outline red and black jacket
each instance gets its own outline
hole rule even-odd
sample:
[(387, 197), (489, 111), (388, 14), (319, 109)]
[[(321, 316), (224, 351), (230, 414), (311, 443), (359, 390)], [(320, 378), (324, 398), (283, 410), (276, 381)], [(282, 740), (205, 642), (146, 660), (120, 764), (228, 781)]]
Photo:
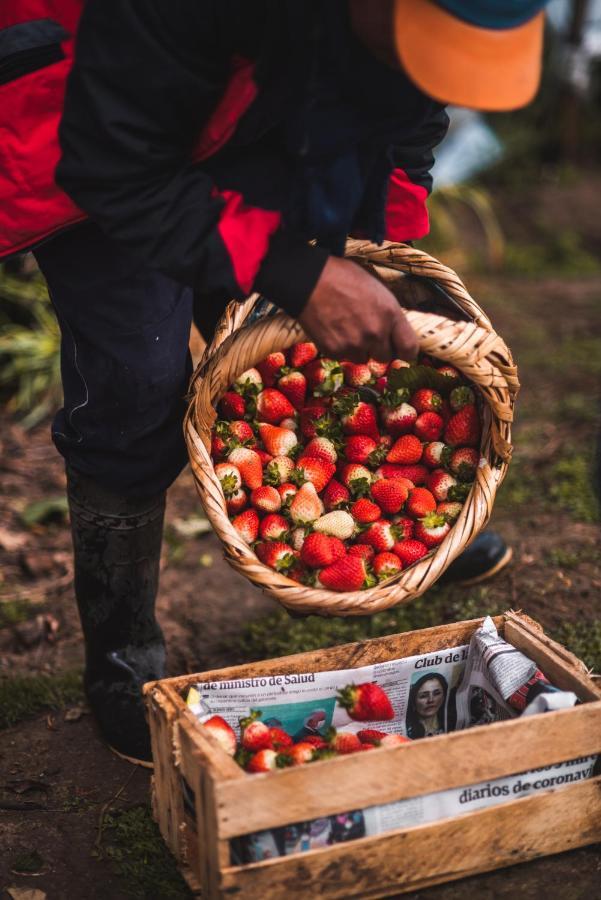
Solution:
[[(172, 0), (3, 0), (0, 10), (0, 257), (27, 249), (89, 216), (109, 235), (129, 246), (140, 260), (205, 293), (241, 298), (256, 287), (292, 312), (299, 312), (318, 278), (329, 253), (287, 227), (285, 201), (292, 172), (282, 148), (280, 124), (306, 96), (313, 25), (320, 16), (320, 3), (294, 0)], [(407, 82), (408, 121), (391, 152), (394, 166), (382, 199), (386, 239), (417, 240), (428, 232), (425, 201), (431, 186), (432, 149), (444, 135), (448, 123), (444, 110)], [(352, 231), (374, 238), (358, 208)], [(77, 53), (73, 67), (74, 38), (77, 31)]]

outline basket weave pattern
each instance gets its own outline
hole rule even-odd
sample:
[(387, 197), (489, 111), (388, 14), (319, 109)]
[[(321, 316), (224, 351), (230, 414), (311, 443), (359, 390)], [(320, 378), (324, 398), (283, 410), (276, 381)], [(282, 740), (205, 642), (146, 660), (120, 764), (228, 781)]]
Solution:
[(471, 319), (458, 322), (435, 314), (411, 310), (406, 315), (417, 334), (421, 350), (455, 366), (478, 387), (482, 402), (483, 433), (480, 449), (481, 460), (473, 487), (454, 526), (435, 552), (389, 580), (365, 591), (342, 593), (306, 587), (264, 565), (234, 529), (227, 514), (224, 496), (210, 456), (211, 430), (217, 417), (216, 405), (235, 377), (276, 350), (283, 350), (306, 337), (299, 324), (282, 312), (246, 324), (260, 299), (255, 294), (242, 303), (230, 303), (192, 379), (191, 398), (183, 427), (196, 486), (205, 511), (223, 544), (227, 561), (238, 571), (293, 612), (343, 616), (371, 614), (411, 600), (425, 592), (479, 532), (490, 517), (495, 494), (506, 473), (512, 451), (511, 430), (514, 403), (519, 384), (511, 353), (500, 336), (493, 329), (489, 319), (469, 294), (457, 274), (427, 254), (401, 244), (374, 245), (368, 242), (348, 241), (346, 256), (361, 264), (390, 285), (400, 272), (435, 279)]

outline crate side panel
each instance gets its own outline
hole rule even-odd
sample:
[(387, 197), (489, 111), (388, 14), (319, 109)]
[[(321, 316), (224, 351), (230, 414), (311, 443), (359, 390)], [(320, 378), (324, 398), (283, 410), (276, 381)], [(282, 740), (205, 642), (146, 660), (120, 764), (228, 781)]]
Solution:
[(175, 732), (177, 727), (177, 711), (159, 687), (155, 687), (145, 695), (151, 738), (151, 742), (154, 765), (153, 782), (153, 811), (163, 837), (170, 849), (179, 861), (182, 855), (180, 846), (181, 826), (183, 819), (183, 806), (176, 762)]

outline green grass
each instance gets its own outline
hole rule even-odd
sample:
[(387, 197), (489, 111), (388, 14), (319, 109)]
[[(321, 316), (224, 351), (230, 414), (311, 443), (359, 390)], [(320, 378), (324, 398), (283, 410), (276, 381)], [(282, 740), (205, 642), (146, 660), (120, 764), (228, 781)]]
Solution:
[(505, 244), (502, 268), (505, 273), (525, 277), (538, 277), (542, 275), (552, 275), (556, 277), (578, 277), (598, 274), (601, 270), (599, 260), (582, 246), (582, 237), (576, 232), (570, 229), (562, 229), (557, 232), (541, 233), (541, 243), (517, 244), (509, 242)]
[(568, 511), (575, 520), (584, 522), (593, 523), (599, 521), (599, 506), (592, 487), (591, 468), (591, 463), (585, 455), (576, 453), (560, 459), (552, 465), (549, 474), (549, 497), (560, 507)]
[(28, 718), (44, 709), (57, 709), (83, 700), (82, 673), (72, 671), (52, 676), (39, 675), (33, 676), (19, 676), (12, 678), (0, 678), (0, 729), (8, 728)]
[(9, 600), (0, 602), (0, 628), (9, 627), (20, 623), (27, 620), (31, 615), (31, 608), (26, 601), (19, 599)]
[(591, 621), (580, 621), (576, 623), (565, 623), (555, 630), (552, 637), (567, 648), (584, 662), (587, 667), (594, 670), (597, 674), (601, 674), (601, 619)]

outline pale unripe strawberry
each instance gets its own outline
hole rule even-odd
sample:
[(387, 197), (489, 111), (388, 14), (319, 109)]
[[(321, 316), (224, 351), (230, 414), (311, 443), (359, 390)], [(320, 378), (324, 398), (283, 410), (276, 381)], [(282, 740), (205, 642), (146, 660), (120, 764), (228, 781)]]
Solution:
[(234, 496), (239, 490), (242, 484), (242, 478), (239, 470), (233, 463), (218, 463), (214, 468), (217, 476), (221, 484), (224, 496), (228, 499)]
[(322, 515), (324, 510), (322, 502), (318, 495), (314, 485), (310, 482), (306, 482), (300, 488), (291, 501), (289, 509), (292, 521), (297, 525), (312, 524)]
[(265, 467), (263, 479), (265, 483), (276, 487), (288, 482), (291, 474), (295, 468), (295, 463), (289, 456), (275, 456)]
[(297, 431), (299, 426), (298, 421), (293, 418), (289, 417), (282, 420), (280, 427), (293, 431)]
[(290, 543), (294, 550), (299, 551), (301, 550), (305, 541), (307, 530), (303, 527), (297, 527), (291, 532), (290, 537)]
[(259, 370), (253, 367), (244, 371), (244, 372), (235, 379), (235, 383), (242, 391), (242, 393), (259, 393), (263, 387), (263, 381)]
[(335, 510), (320, 517), (313, 525), (315, 531), (333, 536), (343, 540), (350, 538), (354, 534), (355, 523), (351, 514), (343, 510)]

